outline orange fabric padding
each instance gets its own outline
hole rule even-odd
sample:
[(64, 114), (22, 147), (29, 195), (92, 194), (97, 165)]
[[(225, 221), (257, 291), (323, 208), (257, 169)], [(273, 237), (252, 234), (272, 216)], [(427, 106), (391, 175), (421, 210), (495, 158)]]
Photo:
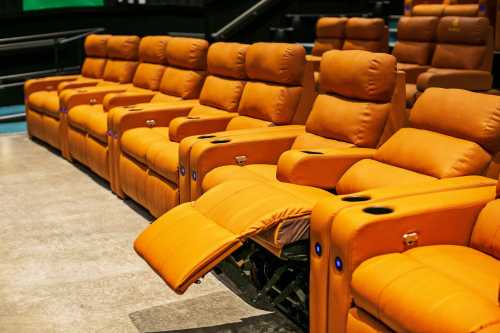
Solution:
[(208, 51), (207, 64), (208, 72), (212, 75), (222, 76), (227, 78), (238, 79), (246, 79), (245, 63), (247, 50), (250, 45), (237, 43), (225, 43), (219, 42), (211, 45)]
[(141, 103), (146, 103), (150, 102), (153, 97), (155, 96), (155, 92), (124, 92), (122, 93), (111, 93), (106, 95), (103, 100), (103, 104), (104, 110), (109, 111), (116, 107), (133, 105)]
[(159, 90), (163, 93), (168, 95), (180, 97), (184, 99), (193, 99), (198, 98), (199, 95), (204, 82), (206, 73), (203, 71), (187, 70), (168, 66), (165, 70), (161, 81)]
[(474, 17), (481, 16), (479, 15), (480, 5), (478, 4), (475, 3), (471, 4), (456, 4), (448, 5), (444, 8), (443, 15), (444, 16), (463, 16), (461, 17), (467, 16)]
[(245, 86), (239, 106), (238, 113), (242, 116), (246, 116), (272, 122), (276, 124), (281, 125), (290, 123), (299, 104), (303, 90), (301, 86), (292, 87), (284, 86), (262, 82), (248, 82)]
[(245, 82), (236, 80), (228, 79), (216, 76), (209, 75), (206, 79), (199, 97), (200, 104), (212, 107), (229, 112), (236, 112), (238, 108), (242, 93), (245, 86)]
[(246, 71), (249, 78), (253, 80), (264, 81), (287, 85), (300, 85), (302, 81), (305, 63), (305, 49), (298, 44), (274, 43), (255, 43), (248, 48), (246, 58)]
[(103, 80), (124, 84), (122, 83), (127, 83), (131, 82), (134, 76), (136, 69), (138, 65), (138, 62), (132, 61), (112, 60), (108, 60), (106, 64), (105, 69), (103, 76)]
[(385, 24), (383, 19), (379, 18), (354, 18), (350, 18), (347, 22), (345, 28), (345, 39), (366, 40), (378, 40), (384, 37), (385, 29)]
[(397, 32), (398, 40), (412, 41), (419, 42), (433, 42), (435, 37), (436, 31), (437, 26), (439, 22), (439, 17), (406, 17), (404, 16), (399, 19)]
[(224, 131), (227, 125), (232, 118), (237, 115), (229, 113), (226, 115), (212, 116), (180, 117), (173, 120), (170, 125), (170, 131), (169, 136), (171, 141), (178, 142), (187, 137), (193, 135)]
[(402, 185), (411, 185), (435, 180), (436, 178), (409, 170), (379, 162), (372, 159), (365, 159), (355, 164), (347, 170), (338, 182), (336, 188), (337, 193), (342, 194), (354, 193), (371, 189), (389, 186)]
[(107, 55), (107, 44), (109, 39), (112, 35), (104, 35), (92, 34), (85, 37), (84, 47), (86, 56), (88, 57), (105, 58)]
[(107, 53), (108, 57), (112, 59), (125, 60), (130, 60), (134, 61), (138, 60), (140, 38), (137, 36), (119, 36), (115, 35), (108, 38), (107, 49)]
[[(341, 51), (333, 50), (324, 54), (321, 64), (320, 86), (322, 91), (338, 94), (345, 97), (372, 101), (377, 102), (387, 102), (391, 100), (394, 90), (396, 79), (396, 58), (389, 54), (375, 53), (364, 51), (355, 50), (349, 51)], [(335, 70), (327, 70), (330, 68), (335, 68)]]
[[(415, 42), (399, 40), (396, 44), (393, 50), (393, 55), (397, 58), (400, 63), (406, 63), (422, 65), (428, 65), (432, 57), (432, 53), (434, 49), (434, 44), (431, 43)], [(416, 78), (413, 78), (410, 82), (416, 82)]]
[(478, 45), (483, 45), (487, 42), (489, 34), (489, 22), (487, 18), (483, 17), (444, 17), (440, 19), (437, 29), (437, 43), (463, 44)]
[[(477, 143), (426, 130), (411, 128), (403, 128), (395, 134), (384, 144), (378, 149), (375, 155), (375, 160), (416, 172), (438, 178), (446, 178), (477, 174), (482, 174), (486, 169), (491, 159), (491, 155), (487, 152)], [(428, 148), (432, 146), (432, 150)]]
[(252, 164), (244, 166), (229, 165), (225, 165), (218, 167), (207, 173), (207, 175), (203, 178), (202, 187), (203, 191), (205, 192), (212, 188), (229, 180), (246, 180), (255, 181), (256, 179), (269, 180), (277, 180), (276, 177), (277, 165), (271, 164)]
[(209, 44), (206, 40), (200, 39), (179, 37), (175, 37), (170, 39), (167, 45), (167, 60), (169, 65), (192, 70), (206, 70), (207, 55)]
[(441, 17), (443, 14), (444, 10), (446, 6), (442, 4), (423, 4), (421, 5), (417, 5), (412, 8), (412, 15), (415, 16), (426, 16)]
[(165, 64), (167, 57), (166, 47), (168, 42), (171, 38), (167, 36), (147, 36), (142, 38), (140, 43), (139, 50), (139, 60), (142, 62), (156, 64)]
[(226, 128), (227, 131), (242, 130), (247, 129), (268, 128), (273, 126), (273, 123), (267, 121), (249, 117), (245, 116), (236, 116), (230, 120)]
[(326, 138), (338, 140), (353, 144), (360, 147), (376, 147), (382, 134), (388, 116), (394, 106), (390, 103), (369, 103), (361, 101), (351, 101), (339, 97), (327, 95), (319, 95), (316, 99), (306, 124), (306, 129), (310, 133)]
[(82, 76), (88, 78), (93, 78), (97, 79), (102, 77), (104, 72), (105, 66), (107, 62), (106, 58), (100, 59), (102, 58), (93, 58), (87, 57), (84, 61), (81, 70)]
[(318, 20), (316, 26), (316, 36), (319, 38), (334, 38), (343, 39), (345, 35), (345, 28), (348, 18), (342, 17), (323, 17)]
[[(487, 271), (487, 267), (496, 268), (496, 275), (500, 274), (500, 263), (480, 257), (485, 255), (481, 253), (471, 253), (472, 249), (465, 247), (448, 247), (434, 246), (428, 249), (421, 248), (401, 254), (397, 253), (384, 255), (367, 260), (353, 273), (352, 282), (354, 301), (357, 305), (383, 321), (396, 331), (429, 332), (474, 332), (481, 328), (485, 328), (500, 321), (500, 308), (498, 304), (498, 279), (493, 271)], [(451, 252), (447, 257), (448, 261), (441, 262), (441, 268), (448, 267), (458, 258), (463, 261), (461, 270), (452, 276), (444, 270), (422, 263), (421, 259), (426, 260), (430, 258), (413, 257), (413, 253), (426, 252), (431, 255), (440, 250)], [(494, 286), (482, 284), (468, 274), (483, 270), (483, 277), (489, 278)], [(479, 285), (475, 288), (471, 288), (469, 283), (465, 284), (461, 283), (464, 279), (456, 280), (466, 274), (468, 281), (475, 281)], [(489, 266), (480, 266), (470, 262), (473, 258)], [(478, 287), (488, 294), (487, 298), (476, 291)]]
[(410, 121), (412, 125), (418, 128), (429, 130), (468, 140), (474, 141), (486, 148), (489, 152), (494, 153), (500, 150), (500, 100), (498, 96), (477, 93), (454, 89), (429, 88), (419, 97), (412, 110), (410, 117)]
[[(423, 91), (428, 88), (432, 87), (449, 88), (457, 88), (475, 91), (486, 91), (491, 88), (493, 81), (493, 77), (489, 71), (480, 70), (460, 69), (436, 68), (431, 68), (419, 76), (417, 82), (417, 87), (419, 91)], [(457, 65), (458, 67), (462, 65)]]
[(324, 148), (328, 149), (333, 148), (343, 148), (354, 147), (354, 145), (350, 143), (345, 142), (327, 138), (307, 132), (297, 136), (293, 143), (291, 149), (311, 149)]
[[(479, 216), (474, 228), (471, 240), (471, 246), (494, 257), (498, 260), (500, 260), (500, 200), (496, 200), (488, 204), (482, 211)], [(496, 276), (500, 276), (499, 272)]]
[(149, 63), (140, 63), (137, 68), (137, 69), (133, 78), (133, 86), (149, 90), (154, 91), (159, 89), (161, 80), (165, 70), (165, 66), (161, 65)]
[(290, 150), (282, 154), (278, 162), (277, 179), (283, 182), (316, 187), (326, 189), (333, 189), (342, 176), (352, 165), (360, 160), (372, 157), (375, 153), (375, 149), (361, 148), (347, 148), (343, 149), (325, 149), (303, 150)]

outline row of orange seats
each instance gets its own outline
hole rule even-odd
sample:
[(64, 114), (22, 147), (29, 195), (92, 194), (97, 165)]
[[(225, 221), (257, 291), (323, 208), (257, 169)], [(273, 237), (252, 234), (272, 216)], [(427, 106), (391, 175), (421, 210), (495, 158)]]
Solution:
[[(421, 94), (409, 114), (405, 107), (405, 80), (393, 55), (357, 50), (327, 51), (321, 59), (318, 92), (315, 88), (312, 62), (307, 62), (304, 48), (296, 44), (257, 43), (250, 45), (235, 43), (209, 43), (196, 39), (168, 37), (98, 36), (86, 38), (87, 57), (80, 76), (47, 78), (27, 81), (25, 88), (29, 133), (60, 149), (65, 157), (79, 161), (110, 182), (112, 190), (121, 197), (129, 196), (159, 218), (135, 241), (135, 249), (175, 292), (181, 293), (223, 261), (249, 245), (257, 243), (285, 266), (291, 261), (285, 255), (287, 247), (309, 238), (309, 294), (310, 332), (495, 332), (499, 327), (498, 291), (500, 266), (498, 230), (500, 210), (497, 204), (487, 206), (474, 227), (479, 211), (495, 197), (495, 180), (500, 170), (500, 97), (455, 89), (428, 88)], [(464, 272), (475, 272), (470, 279), (463, 278)]]

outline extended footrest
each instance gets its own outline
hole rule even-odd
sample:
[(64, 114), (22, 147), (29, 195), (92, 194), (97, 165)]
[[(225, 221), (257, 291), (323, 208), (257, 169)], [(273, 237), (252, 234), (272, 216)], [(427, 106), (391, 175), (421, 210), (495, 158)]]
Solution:
[(229, 181), (214, 188), (206, 193), (196, 201), (178, 206), (158, 219), (139, 236), (134, 245), (136, 251), (166, 282), (176, 293), (184, 293), (189, 286), (215, 267), (219, 263), (240, 247), (247, 238), (257, 234), (287, 219), (303, 217), (309, 215), (316, 198), (310, 199), (291, 188), (250, 181)]

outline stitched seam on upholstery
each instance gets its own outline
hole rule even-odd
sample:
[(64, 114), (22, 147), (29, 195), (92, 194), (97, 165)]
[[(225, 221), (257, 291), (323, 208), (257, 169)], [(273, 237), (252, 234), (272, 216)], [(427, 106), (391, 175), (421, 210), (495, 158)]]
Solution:
[(363, 141), (369, 121), (370, 109), (371, 103), (364, 103), (364, 106), (362, 111), (360, 115), (360, 126), (357, 126), (357, 129), (355, 133), (354, 140), (354, 144), (359, 146), (361, 141)]
[[(197, 50), (197, 43), (192, 43), (189, 52), (189, 57), (188, 55), (189, 63), (193, 60), (195, 60), (195, 53)], [(190, 64), (189, 64), (188, 64), (187, 68), (190, 69)], [(196, 67), (195, 65), (194, 67)]]
[(377, 297), (377, 303), (375, 304), (377, 313), (377, 316), (379, 319), (382, 311), (381, 304), (381, 299), (383, 295), (383, 294), (387, 289), (389, 287), (398, 280), (404, 276), (419, 270), (426, 269), (424, 268), (426, 267), (422, 266), (421, 267), (417, 267), (408, 271), (404, 272), (393, 278), (390, 282), (385, 285), (379, 293)]
[(374, 70), (375, 72), (380, 64), (378, 60), (379, 59), (373, 58), (370, 60), (370, 64), (368, 70), (369, 75), (370, 73), (368, 80), (368, 85), (367, 89), (369, 97), (374, 97), (371, 95), (373, 95), (376, 89), (376, 85), (377, 83), (374, 77)]
[(283, 77), (286, 85), (290, 80), (289, 76), (290, 74), (289, 72), (287, 76), (287, 64), (288, 60), (292, 55), (292, 51), (290, 47), (287, 47), (284, 51), (281, 60), (280, 64), (278, 82), (282, 81), (280, 79), (284, 73), (286, 75)]
[(267, 116), (269, 116), (269, 121), (276, 123), (276, 118), (280, 119), (283, 112), (283, 108), (285, 104), (285, 100), (288, 92), (286, 87), (280, 87), (279, 96), (278, 96), (275, 108), (274, 107), (275, 112), (274, 113), (271, 109), (271, 114)]
[[(500, 135), (499, 136), (497, 132), (500, 127), (500, 103), (497, 103), (495, 107), (494, 113), (493, 111), (490, 116), (485, 122), (483, 131), (487, 137), (493, 134), (497, 134), (495, 138), (499, 139)], [(497, 149), (499, 148), (498, 146)]]
[(500, 323), (500, 320), (496, 320), (482, 325), (476, 329), (475, 329), (470, 333), (475, 333), (479, 332), (484, 329), (489, 327)]
[[(459, 172), (459, 169), (464, 167), (467, 162), (470, 161), (474, 151), (475, 151), (475, 146), (473, 143), (462, 156), (456, 160), (444, 174), (440, 176), (444, 177), (448, 177), (453, 176), (455, 177), (464, 175), (464, 172)], [(483, 170), (487, 165), (482, 168)]]
[(237, 61), (237, 69), (236, 69), (238, 73), (236, 74), (234, 78), (239, 79), (243, 79), (246, 77), (245, 68), (245, 49), (241, 48), (238, 50)]

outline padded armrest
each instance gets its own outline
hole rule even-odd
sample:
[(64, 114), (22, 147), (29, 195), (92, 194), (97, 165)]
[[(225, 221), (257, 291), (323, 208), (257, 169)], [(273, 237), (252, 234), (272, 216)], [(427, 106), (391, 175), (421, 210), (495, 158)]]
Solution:
[(63, 82), (73, 81), (79, 78), (79, 75), (70, 75), (66, 76), (59, 76), (28, 80), (25, 82), (24, 87), (25, 97), (27, 97), (31, 94), (35, 92), (44, 90), (47, 91), (52, 91), (57, 89), (59, 84)]
[(152, 92), (131, 92), (115, 93), (106, 95), (103, 101), (103, 106), (105, 111), (108, 111), (115, 107), (133, 105), (133, 104), (146, 103), (150, 102), (155, 95), (155, 93), (151, 91)]
[(324, 149), (304, 150), (291, 150), (284, 153), (279, 159), (277, 175), (278, 180), (285, 182), (322, 188), (325, 189), (331, 189), (335, 187), (338, 181), (347, 169), (360, 160), (373, 157), (376, 150), (367, 148), (357, 148)]
[(80, 80), (63, 82), (59, 84), (57, 88), (59, 93), (60, 93), (64, 90), (71, 89), (76, 89), (80, 88), (93, 87), (97, 85), (97, 84), (102, 81), (95, 79), (82, 79)]
[[(331, 231), (332, 248), (337, 257), (343, 262), (344, 273), (349, 275), (364, 261), (372, 257), (384, 254), (404, 251), (412, 247), (442, 244), (461, 245), (468, 245), (472, 230), (479, 213), (489, 201), (494, 200), (496, 193), (495, 186), (476, 188), (419, 195), (378, 202), (376, 205), (368, 204), (345, 209), (338, 213), (332, 224)], [(412, 246), (405, 242), (405, 236), (409, 233), (417, 234), (417, 238)]]
[(91, 105), (98, 104), (102, 104), (104, 98), (107, 94), (112, 93), (122, 92), (126, 91), (127, 87), (118, 85), (114, 86), (92, 87), (88, 88), (71, 90), (64, 94), (64, 96), (61, 96), (61, 100), (63, 107), (63, 111), (68, 110), (76, 106), (89, 104)]
[(238, 115), (235, 113), (228, 113), (227, 115), (219, 116), (211, 116), (181, 117), (173, 120), (170, 126), (169, 136), (171, 141), (178, 142), (187, 137), (221, 131), (225, 130), (230, 120)]
[(427, 87), (455, 88), (477, 91), (487, 90), (491, 89), (493, 78), (490, 72), (478, 70), (466, 70), (444, 69), (436, 69), (432, 68), (425, 72), (419, 75), (417, 81), (417, 89), (420, 91), (424, 91)]
[(126, 130), (139, 127), (154, 127), (152, 126), (168, 127), (173, 119), (184, 116), (189, 113), (192, 108), (197, 104), (197, 100), (174, 102), (156, 107), (155, 104), (147, 104), (142, 110), (140, 104), (135, 108), (116, 108), (112, 109), (112, 131), (117, 138), (121, 136)]

